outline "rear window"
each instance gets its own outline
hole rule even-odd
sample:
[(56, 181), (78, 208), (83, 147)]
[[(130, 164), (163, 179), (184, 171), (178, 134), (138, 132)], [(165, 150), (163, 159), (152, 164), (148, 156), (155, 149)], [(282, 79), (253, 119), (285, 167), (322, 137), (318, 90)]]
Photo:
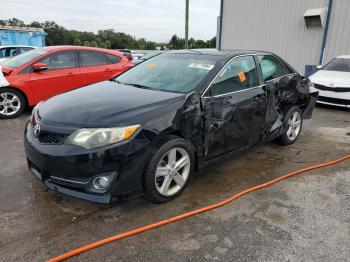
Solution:
[(335, 71), (350, 72), (350, 59), (340, 58), (336, 58), (329, 62), (322, 70), (331, 71)]
[(107, 60), (104, 54), (104, 53), (93, 51), (80, 51), (80, 62), (82, 67), (87, 67), (103, 65), (108, 64)]
[(287, 67), (275, 57), (270, 55), (266, 55), (262, 56), (258, 56), (258, 57), (260, 64), (264, 81), (268, 81), (290, 74), (289, 70), (286, 68)]
[(121, 60), (121, 58), (115, 55), (110, 54), (106, 54), (107, 57), (110, 61), (110, 63), (115, 64), (119, 63)]

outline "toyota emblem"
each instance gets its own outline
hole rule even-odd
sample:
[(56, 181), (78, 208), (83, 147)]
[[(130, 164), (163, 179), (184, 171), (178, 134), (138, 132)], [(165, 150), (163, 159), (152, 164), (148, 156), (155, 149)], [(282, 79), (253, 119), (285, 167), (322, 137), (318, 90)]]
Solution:
[(40, 126), (41, 125), (37, 124), (34, 126), (33, 133), (35, 136), (39, 136), (40, 132)]

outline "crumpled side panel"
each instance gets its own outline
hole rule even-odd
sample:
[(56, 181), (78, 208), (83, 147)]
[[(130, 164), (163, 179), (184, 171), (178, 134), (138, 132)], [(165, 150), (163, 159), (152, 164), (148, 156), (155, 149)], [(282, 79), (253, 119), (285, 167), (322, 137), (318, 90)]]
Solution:
[(279, 129), (283, 126), (283, 122), (284, 114), (291, 106), (298, 106), (302, 109), (304, 114), (304, 118), (310, 118), (317, 98), (318, 93), (310, 93), (310, 82), (308, 78), (295, 74), (289, 75), (276, 80), (269, 82), (267, 86), (267, 96), (268, 106), (265, 117), (266, 123), (266, 127), (263, 136), (269, 136)]

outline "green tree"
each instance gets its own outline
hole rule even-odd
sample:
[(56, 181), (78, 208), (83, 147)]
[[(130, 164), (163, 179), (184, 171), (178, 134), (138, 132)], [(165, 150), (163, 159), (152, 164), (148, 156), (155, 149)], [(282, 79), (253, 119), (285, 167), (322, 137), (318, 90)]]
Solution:
[(189, 44), (189, 48), (191, 49), (196, 48), (196, 43), (195, 39), (191, 37), (188, 42)]
[(106, 48), (109, 49), (110, 49), (112, 44), (111, 43), (109, 40), (106, 40), (105, 43)]
[(39, 22), (34, 21), (28, 25), (30, 26), (28, 27), (41, 28), (42, 28), (42, 24)]
[[(168, 48), (171, 49), (183, 49), (185, 46), (185, 39), (178, 37), (175, 33), (171, 38), (168, 44), (153, 42), (155, 41), (148, 41), (143, 38), (138, 39), (131, 35), (120, 32), (116, 32), (112, 29), (99, 30), (96, 34), (92, 32), (84, 32), (76, 30), (68, 30), (52, 21), (48, 21), (42, 22), (34, 21), (27, 25), (22, 21), (16, 18), (9, 18), (11, 19), (0, 20), (0, 25), (23, 26), (27, 26), (39, 28), (43, 28), (47, 34), (46, 39), (46, 45), (75, 45), (96, 46), (115, 49), (119, 48), (138, 49), (146, 49), (153, 50), (160, 46), (161, 50)], [(213, 48), (216, 44), (216, 37), (206, 41), (192, 38), (189, 39), (189, 48), (204, 48), (208, 47)]]
[(216, 48), (216, 37), (215, 37), (211, 38), (211, 39), (207, 41), (207, 44), (209, 48)]
[(98, 45), (97, 41), (93, 40), (95, 41), (92, 41), (90, 45), (92, 46), (90, 47), (98, 47)]
[(104, 42), (100, 42), (98, 45), (99, 48), (106, 48), (106, 46)]
[(12, 26), (16, 26), (23, 27), (27, 25), (23, 22), (23, 21), (16, 18), (12, 18), (7, 20), (2, 20), (4, 21), (4, 25)]
[(140, 38), (137, 42), (138, 42), (138, 48), (144, 50), (142, 49), (146, 49), (147, 42), (146, 41), (144, 38)]
[(207, 48), (207, 43), (205, 41), (201, 40), (196, 40), (195, 43), (196, 48)]
[(78, 38), (74, 40), (74, 45), (77, 46), (81, 46), (81, 40)]
[(172, 49), (180, 49), (181, 43), (180, 44), (181, 40), (176, 34), (174, 35), (173, 35), (169, 43), (169, 48)]

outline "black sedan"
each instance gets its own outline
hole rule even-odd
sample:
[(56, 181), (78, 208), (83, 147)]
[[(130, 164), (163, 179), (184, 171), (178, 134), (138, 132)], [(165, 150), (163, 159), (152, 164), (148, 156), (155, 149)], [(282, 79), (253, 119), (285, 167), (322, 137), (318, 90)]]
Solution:
[(187, 50), (185, 51), (174, 51), (152, 58), (112, 80), (102, 82), (56, 96), (35, 107), (25, 131), (25, 146), (28, 165), (32, 173), (50, 188), (65, 194), (101, 203), (107, 203), (137, 195), (145, 195), (151, 202), (160, 203), (175, 198), (183, 191), (192, 172), (217, 160), (240, 152), (258, 143), (264, 143), (278, 139), (282, 145), (290, 145), (296, 141), (301, 131), (303, 119), (310, 118), (318, 94), (309, 92), (309, 80), (301, 76), (288, 64), (272, 53), (256, 51), (246, 51), (228, 52), (209, 50)]

